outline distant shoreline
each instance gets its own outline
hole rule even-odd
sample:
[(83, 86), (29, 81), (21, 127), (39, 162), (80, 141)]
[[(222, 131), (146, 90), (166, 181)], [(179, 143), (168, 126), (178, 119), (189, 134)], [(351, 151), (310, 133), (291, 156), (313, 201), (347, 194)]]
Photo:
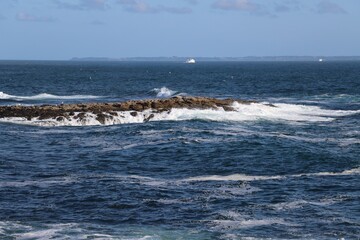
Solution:
[[(241, 61), (317, 61), (322, 58), (325, 61), (360, 61), (360, 56), (265, 56), (261, 57), (251, 56), (246, 57), (192, 57), (198, 61)], [(115, 58), (111, 58), (99, 57), (101, 58), (93, 57), (87, 57), (81, 58), (75, 57), (69, 60), (72, 61), (164, 61), (185, 62), (189, 57), (137, 57)]]
[[(192, 57), (198, 62), (288, 62), (315, 61), (319, 61), (319, 59), (323, 59), (324, 62), (329, 61), (360, 61), (360, 56), (260, 56), (248, 56), (246, 57)], [(118, 58), (96, 57), (74, 57), (70, 59), (54, 59), (50, 60), (44, 59), (45, 60), (27, 59), (0, 59), (0, 61), (60, 61), (83, 62), (184, 62), (190, 57), (130, 57)]]

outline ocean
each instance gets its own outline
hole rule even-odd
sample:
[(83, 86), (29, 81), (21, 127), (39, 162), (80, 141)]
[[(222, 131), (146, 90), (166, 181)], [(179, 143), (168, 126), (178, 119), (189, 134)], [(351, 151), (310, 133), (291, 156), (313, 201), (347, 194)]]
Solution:
[(221, 109), (174, 109), (148, 121), (132, 116), (101, 124), (90, 117), (87, 121), (77, 122), (72, 121), (60, 122), (49, 120), (0, 119), (0, 239), (276, 239), (360, 239), (360, 62), (199, 62), (193, 65), (176, 62), (89, 62), (61, 61), (0, 61), (0, 105), (33, 105), (123, 101), (132, 100), (170, 98), (176, 96), (198, 96), (254, 100), (252, 104), (233, 103), (234, 111), (225, 111)]

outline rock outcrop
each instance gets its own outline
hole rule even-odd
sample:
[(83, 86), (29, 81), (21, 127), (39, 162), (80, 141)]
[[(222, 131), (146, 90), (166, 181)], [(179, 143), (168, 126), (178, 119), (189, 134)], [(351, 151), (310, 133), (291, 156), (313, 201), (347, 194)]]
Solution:
[(151, 109), (155, 112), (169, 111), (174, 108), (203, 109), (215, 109), (222, 108), (226, 111), (233, 111), (232, 105), (234, 101), (244, 104), (249, 104), (254, 101), (249, 101), (230, 99), (220, 99), (204, 97), (189, 97), (177, 96), (169, 99), (135, 100), (117, 103), (93, 103), (71, 104), (52, 105), (30, 106), (0, 106), (0, 118), (17, 117), (21, 117), (30, 120), (33, 118), (37, 118), (40, 120), (53, 118), (60, 122), (65, 118), (73, 117), (82, 118), (88, 113), (96, 114), (98, 122), (104, 122), (106, 117), (117, 116), (116, 112), (123, 111), (129, 111), (132, 116), (137, 116), (137, 113), (146, 110)]

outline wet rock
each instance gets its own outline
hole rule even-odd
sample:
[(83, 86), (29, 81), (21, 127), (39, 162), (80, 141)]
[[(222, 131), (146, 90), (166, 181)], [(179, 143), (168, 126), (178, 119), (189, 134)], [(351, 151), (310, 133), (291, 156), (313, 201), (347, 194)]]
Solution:
[(55, 120), (60, 122), (65, 120), (65, 118), (61, 116), (60, 116), (56, 118), (57, 119)]
[[(61, 117), (65, 118), (69, 118), (69, 116), (73, 116), (73, 118), (82, 120), (86, 117), (86, 113), (93, 113), (97, 115), (97, 120), (102, 123), (104, 123), (107, 117), (119, 115), (115, 112), (126, 111), (130, 111), (132, 116), (150, 108), (155, 112), (169, 111), (174, 108), (205, 109), (215, 109), (222, 108), (226, 111), (235, 111), (231, 106), (235, 100), (241, 104), (249, 104), (255, 102), (253, 101), (226, 99), (221, 99), (202, 97), (193, 97), (177, 96), (169, 99), (161, 99), (129, 101), (118, 103), (92, 103), (70, 104), (53, 105), (31, 106), (0, 106), (0, 118), (11, 117), (23, 117), (29, 120), (33, 118), (45, 119)], [(75, 112), (80, 112), (76, 116)]]
[(134, 117), (135, 117), (139, 114), (137, 112), (133, 111), (134, 112), (130, 112), (130, 115)]
[(223, 106), (223, 109), (226, 111), (234, 111), (234, 108), (229, 106)]
[(148, 122), (150, 119), (154, 118), (154, 114), (150, 114), (148, 117), (144, 118), (144, 122)]
[(104, 114), (101, 113), (97, 115), (96, 120), (100, 122), (101, 124), (105, 124), (105, 123), (107, 116)]

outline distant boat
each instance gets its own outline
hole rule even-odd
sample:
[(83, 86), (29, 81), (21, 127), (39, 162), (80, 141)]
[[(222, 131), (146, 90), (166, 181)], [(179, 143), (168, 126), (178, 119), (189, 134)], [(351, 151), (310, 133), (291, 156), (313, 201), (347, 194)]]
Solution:
[(191, 58), (189, 59), (187, 59), (185, 63), (190, 64), (195, 64), (196, 63), (195, 59)]
[(321, 58), (317, 61), (322, 62), (323, 62), (323, 59)]

